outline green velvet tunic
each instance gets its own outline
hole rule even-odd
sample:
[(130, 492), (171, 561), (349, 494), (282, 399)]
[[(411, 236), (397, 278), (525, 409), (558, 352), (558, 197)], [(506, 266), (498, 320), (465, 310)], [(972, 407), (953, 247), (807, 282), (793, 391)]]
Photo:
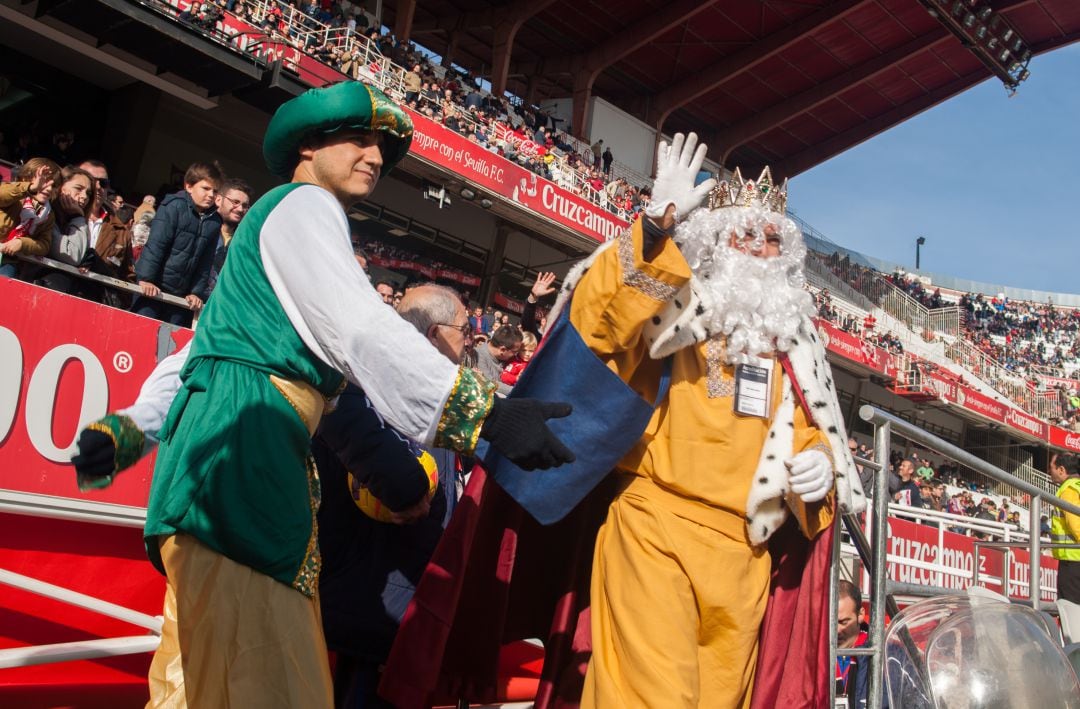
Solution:
[(317, 358), (305, 345), (287, 317), (267, 277), (260, 254), (260, 235), (267, 217), (298, 184), (287, 184), (270, 191), (251, 208), (231, 242), (229, 256), (213, 295), (201, 316), (190, 356), (181, 373), (183, 384), (162, 427), (144, 534), (151, 562), (164, 573), (158, 550), (158, 538), (182, 531), (231, 559), (312, 595), (316, 587), (319, 563), (315, 517), (320, 495), (318, 478), (310, 458), (310, 433), (295, 409), (270, 380), (271, 375), (308, 384), (329, 399), (344, 386), (343, 376)]

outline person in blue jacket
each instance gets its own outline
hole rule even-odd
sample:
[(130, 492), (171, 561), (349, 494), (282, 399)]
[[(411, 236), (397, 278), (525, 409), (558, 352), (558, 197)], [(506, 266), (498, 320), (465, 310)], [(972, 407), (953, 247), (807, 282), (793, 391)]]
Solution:
[[(133, 312), (184, 327), (191, 326), (194, 312), (201, 309), (209, 293), (210, 275), (222, 225), (215, 199), (224, 177), (217, 164), (194, 163), (186, 170), (183, 190), (164, 198), (151, 224), (150, 237), (135, 266), (135, 274), (142, 293), (131, 306)], [(186, 299), (189, 307), (185, 308), (153, 299), (163, 293)]]

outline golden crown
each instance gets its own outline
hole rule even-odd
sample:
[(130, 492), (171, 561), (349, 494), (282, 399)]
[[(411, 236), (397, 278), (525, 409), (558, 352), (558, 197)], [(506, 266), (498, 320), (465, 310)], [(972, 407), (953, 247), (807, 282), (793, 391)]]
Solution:
[(708, 208), (712, 210), (730, 207), (746, 207), (759, 206), (782, 215), (786, 214), (787, 190), (787, 179), (777, 188), (772, 177), (770, 168), (766, 165), (757, 180), (744, 180), (739, 169), (736, 168), (730, 181), (722, 181), (709, 193)]

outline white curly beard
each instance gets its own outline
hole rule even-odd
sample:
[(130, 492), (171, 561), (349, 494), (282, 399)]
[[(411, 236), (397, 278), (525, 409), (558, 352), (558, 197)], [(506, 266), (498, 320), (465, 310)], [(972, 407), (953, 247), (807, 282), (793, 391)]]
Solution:
[[(694, 276), (694, 289), (701, 298), (704, 312), (696, 317), (707, 332), (724, 334), (727, 338), (726, 359), (729, 363), (745, 362), (752, 356), (788, 350), (802, 318), (812, 316), (814, 312), (812, 296), (804, 289), (803, 263), (806, 251), (799, 228), (790, 219), (759, 207), (738, 207), (715, 210), (698, 209), (676, 228), (674, 237)], [(754, 257), (729, 246), (730, 234), (756, 234), (754, 249), (763, 246), (766, 224), (773, 224), (782, 241), (781, 255), (773, 258)]]

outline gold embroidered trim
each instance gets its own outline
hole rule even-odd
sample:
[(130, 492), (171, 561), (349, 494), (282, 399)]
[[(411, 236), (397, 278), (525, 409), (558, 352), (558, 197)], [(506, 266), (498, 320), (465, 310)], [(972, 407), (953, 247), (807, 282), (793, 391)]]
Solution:
[(293, 587), (308, 597), (314, 597), (318, 584), (318, 579), (321, 568), (321, 554), (318, 544), (318, 531), (317, 514), (321, 501), (321, 485), (314, 459), (309, 455), (306, 460), (307, 478), (309, 490), (309, 499), (312, 517), (312, 529), (306, 549), (304, 558), (292, 583)]
[(478, 440), (483, 421), (491, 409), (497, 384), (486, 380), (469, 369), (462, 366), (459, 370), (453, 387), (438, 423), (434, 444), (437, 447), (450, 449), (461, 453), (470, 454), (474, 451)]
[(834, 471), (836, 469), (834, 456), (831, 447), (823, 443), (817, 443), (809, 448), (808, 450), (819, 450), (827, 456)]
[(665, 302), (672, 300), (679, 293), (676, 287), (661, 281), (636, 268), (635, 264), (634, 247), (631, 230), (627, 228), (617, 238), (618, 255), (622, 273), (622, 282), (655, 300)]
[(313, 435), (324, 412), (326, 405), (325, 398), (310, 385), (303, 382), (284, 379), (274, 375), (269, 375), (270, 382), (286, 400), (297, 414), (302, 423), (308, 431), (309, 435)]
[(104, 417), (90, 424), (85, 428), (103, 433), (111, 438), (114, 446), (114, 473), (122, 471), (136, 463), (141, 457), (145, 442), (145, 435), (130, 417), (113, 414), (109, 414)]
[(735, 393), (735, 378), (726, 373), (723, 358), (726, 353), (726, 339), (720, 336), (716, 336), (706, 341), (706, 384), (708, 398), (732, 397)]

